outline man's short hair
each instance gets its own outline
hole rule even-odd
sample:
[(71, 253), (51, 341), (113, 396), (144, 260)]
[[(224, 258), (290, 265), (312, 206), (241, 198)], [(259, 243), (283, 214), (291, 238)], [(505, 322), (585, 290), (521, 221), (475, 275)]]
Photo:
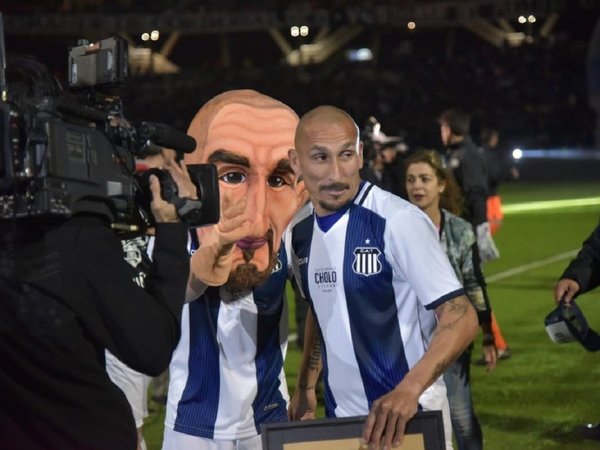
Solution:
[(439, 122), (448, 125), (453, 135), (464, 136), (469, 135), (470, 129), (470, 115), (463, 110), (459, 108), (446, 109), (440, 116)]

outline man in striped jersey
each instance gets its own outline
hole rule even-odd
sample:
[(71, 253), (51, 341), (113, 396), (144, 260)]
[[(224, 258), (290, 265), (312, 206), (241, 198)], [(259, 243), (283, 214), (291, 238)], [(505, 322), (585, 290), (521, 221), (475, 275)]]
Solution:
[[(362, 165), (362, 146), (356, 124), (346, 112), (330, 106), (321, 106), (303, 116), (296, 131), (295, 150), (289, 151), (292, 168), (302, 177), (311, 197), (315, 212), (302, 220), (295, 218), (292, 233), (292, 246), (295, 266), (304, 293), (311, 305), (305, 336), (305, 351), (299, 374), (297, 388), (289, 408), (290, 419), (313, 418), (316, 406), (315, 385), (322, 366), (324, 370), (326, 414), (330, 417), (368, 415), (363, 434), (364, 442), (376, 448), (389, 448), (402, 440), (406, 422), (414, 416), (419, 407), (429, 410), (447, 410), (445, 387), (441, 376), (446, 368), (472, 341), (477, 331), (477, 317), (440, 245), (432, 222), (417, 208), (402, 199), (361, 180), (358, 173)], [(447, 414), (446, 445), (451, 448), (451, 428)]]
[(288, 151), (292, 148), (298, 117), (288, 106), (252, 90), (234, 90), (218, 95), (203, 106), (191, 123), (187, 133), (197, 140), (197, 149), (186, 157), (186, 163), (212, 163), (217, 166), (221, 201), (221, 219), (217, 225), (198, 229), (193, 238), (191, 268), (187, 297), (191, 302), (183, 309), (182, 336), (171, 363), (165, 432), (163, 450), (259, 450), (261, 446), (259, 432), (261, 423), (287, 420), (288, 395), (283, 366), (287, 344), (287, 314), (284, 296), (288, 262), (285, 250), (281, 244), (284, 230), (305, 198), (288, 160)]

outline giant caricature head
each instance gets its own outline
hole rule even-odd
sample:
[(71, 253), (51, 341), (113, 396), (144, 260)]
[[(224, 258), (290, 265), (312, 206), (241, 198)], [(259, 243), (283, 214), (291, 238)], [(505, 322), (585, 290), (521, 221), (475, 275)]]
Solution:
[[(302, 190), (288, 160), (288, 151), (293, 148), (295, 131), (299, 118), (293, 110), (281, 102), (252, 90), (232, 90), (221, 94), (208, 101), (198, 112), (189, 126), (188, 134), (196, 139), (197, 145), (194, 152), (184, 157), (187, 164), (212, 163), (217, 166), (222, 210), (225, 202), (234, 203), (243, 199), (246, 203), (246, 215), (250, 224), (248, 235), (236, 242), (232, 269), (227, 285), (229, 289), (235, 291), (258, 285), (269, 276), (275, 263), (283, 232), (303, 200)], [(197, 229), (200, 242), (211, 233), (215, 232), (217, 225)]]

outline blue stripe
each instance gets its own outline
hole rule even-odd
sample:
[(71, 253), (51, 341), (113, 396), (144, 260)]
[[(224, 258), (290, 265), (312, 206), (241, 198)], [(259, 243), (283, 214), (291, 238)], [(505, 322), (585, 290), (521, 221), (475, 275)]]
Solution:
[[(385, 243), (383, 239), (386, 223), (383, 218), (364, 208), (357, 206), (350, 210), (350, 214), (346, 237), (344, 268), (344, 286), (354, 350), (370, 409), (372, 402), (391, 390), (400, 382), (409, 370), (401, 337), (397, 314), (396, 300), (392, 282), (393, 272), (391, 265), (384, 259)], [(378, 257), (382, 271), (367, 276), (353, 272), (354, 250), (358, 247), (372, 247), (380, 250)]]
[(260, 424), (265, 423), (287, 421), (286, 403), (279, 389), (280, 385), (279, 376), (283, 366), (283, 357), (280, 345), (280, 335), (279, 328), (283, 310), (285, 290), (285, 286), (287, 279), (287, 258), (283, 242), (278, 257), (281, 264), (278, 264), (279, 270), (271, 275), (266, 283), (253, 290), (253, 297), (258, 310), (257, 323), (257, 352), (255, 357), (257, 384), (257, 393), (253, 402), (254, 420), (257, 432), (260, 433)]
[(212, 439), (214, 434), (214, 426), (218, 410), (220, 382), (219, 369), (219, 350), (216, 339), (216, 327), (220, 303), (218, 288), (208, 288), (206, 292), (197, 300), (189, 304), (190, 353), (188, 357), (188, 379), (177, 408), (177, 414), (174, 429), (179, 432), (202, 437)]
[[(299, 222), (293, 227), (292, 240), (292, 246), (293, 252), (299, 261), (299, 267), (301, 278), (301, 280), (295, 280), (302, 283), (302, 290), (305, 295), (309, 297), (308, 274), (308, 262), (310, 251), (310, 246), (313, 234), (314, 220), (314, 215), (312, 214)], [(312, 304), (312, 300), (307, 298), (308, 301)]]
[[(328, 375), (327, 354), (326, 347), (323, 339), (321, 339), (321, 349), (322, 355), (323, 373), (324, 395), (325, 409), (325, 413), (327, 418), (332, 418), (336, 417), (335, 412), (337, 408), (337, 403), (334, 396), (329, 384), (328, 379)], [(320, 325), (319, 326), (319, 330), (321, 330)]]
[(436, 308), (447, 301), (462, 295), (466, 295), (464, 289), (461, 288), (444, 295), (433, 302), (427, 305), (426, 308), (428, 310), (432, 310)]

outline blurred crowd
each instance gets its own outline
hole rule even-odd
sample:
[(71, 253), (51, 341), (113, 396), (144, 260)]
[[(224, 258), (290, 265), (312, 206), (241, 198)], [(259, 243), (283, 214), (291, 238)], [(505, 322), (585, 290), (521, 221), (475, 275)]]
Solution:
[[(546, 37), (539, 36), (544, 17), (532, 26), (522, 27), (515, 23), (515, 31), (523, 31), (531, 37), (520, 46), (495, 47), (461, 27), (445, 28), (418, 27), (415, 33), (409, 33), (402, 27), (367, 27), (343, 49), (337, 52), (323, 63), (290, 67), (267, 32), (182, 35), (168, 58), (183, 69), (178, 75), (145, 75), (142, 83), (138, 77), (130, 77), (124, 96), (129, 118), (135, 120), (159, 120), (184, 128), (193, 112), (209, 98), (227, 89), (253, 88), (282, 100), (301, 114), (318, 104), (329, 103), (348, 111), (363, 125), (369, 116), (376, 116), (389, 134), (405, 136), (408, 145), (430, 148), (438, 144), (436, 117), (446, 108), (457, 104), (471, 113), (475, 135), (479, 128), (492, 123), (501, 130), (508, 143), (528, 148), (592, 147), (595, 116), (589, 105), (586, 59), (598, 10), (585, 10), (581, 2), (572, 2), (560, 13), (558, 23)], [(324, 7), (319, 1), (299, 2), (291, 5), (275, 0), (263, 0), (249, 4), (233, 0), (198, 2), (180, 0), (173, 2), (157, 1), (140, 8), (140, 0), (42, 0), (32, 5), (28, 2), (3, 7), (3, 12), (9, 14), (46, 13), (99, 13), (112, 14), (142, 12), (146, 14), (213, 11), (268, 10), (281, 14), (290, 9), (308, 11)], [(360, 2), (339, 0), (328, 4), (329, 18), (355, 7), (368, 9), (368, 5), (390, 5), (389, 1)], [(364, 62), (351, 62), (346, 58), (345, 49), (367, 46), (373, 50), (373, 60)], [(8, 34), (7, 47), (9, 51), (20, 51), (24, 38)], [(64, 72), (66, 65), (62, 60), (43, 60), (45, 51), (41, 50), (41, 61)], [(315, 30), (308, 37), (289, 41), (293, 48), (313, 41)], [(40, 52), (40, 39), (30, 39), (27, 53)], [(159, 52), (164, 41), (153, 43), (137, 43)], [(62, 52), (62, 45), (55, 40), (53, 46)]]
[[(515, 48), (496, 48), (480, 40), (465, 30), (455, 29), (424, 34), (413, 40), (386, 39), (385, 33), (381, 38), (382, 47), (373, 61), (358, 63), (348, 62), (342, 53), (322, 64), (292, 67), (280, 62), (266, 64), (253, 60), (251, 55), (233, 54), (233, 65), (224, 68), (218, 60), (206, 60), (199, 69), (186, 69), (177, 75), (148, 77), (143, 83), (133, 78), (129, 80), (126, 93), (129, 116), (169, 122), (184, 127), (187, 119), (205, 100), (222, 91), (235, 88), (253, 88), (283, 100), (301, 114), (316, 104), (328, 103), (349, 110), (361, 125), (371, 116), (376, 116), (388, 134), (404, 136), (409, 146), (432, 147), (439, 145), (436, 118), (442, 110), (450, 105), (460, 105), (472, 114), (474, 131), (492, 122), (502, 131), (509, 143), (530, 148), (586, 147), (592, 145), (594, 114), (587, 102), (585, 57), (587, 44), (564, 36)], [(169, 99), (169, 107), (165, 109), (165, 99)], [(452, 38), (454, 45), (446, 43)], [(204, 58), (197, 54), (192, 58)]]

